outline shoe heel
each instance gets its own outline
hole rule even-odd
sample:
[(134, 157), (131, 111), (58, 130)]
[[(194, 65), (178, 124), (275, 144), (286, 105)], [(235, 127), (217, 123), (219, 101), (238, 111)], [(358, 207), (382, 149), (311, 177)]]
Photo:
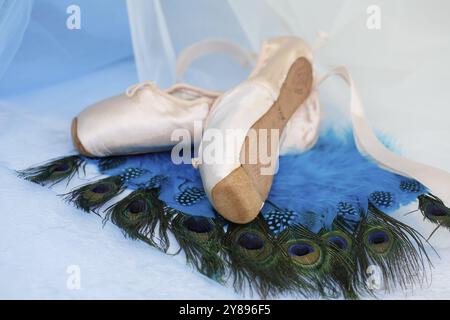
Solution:
[(238, 224), (245, 224), (254, 220), (258, 215), (264, 203), (264, 202), (253, 184), (252, 179), (248, 176), (243, 168), (239, 167), (225, 178), (220, 181), (212, 190), (212, 197), (216, 210), (228, 220)]
[(79, 153), (85, 156), (92, 157), (93, 157), (85, 148), (82, 144), (78, 136), (78, 119), (76, 118), (75, 118), (72, 120), (71, 129), (72, 140), (73, 144)]

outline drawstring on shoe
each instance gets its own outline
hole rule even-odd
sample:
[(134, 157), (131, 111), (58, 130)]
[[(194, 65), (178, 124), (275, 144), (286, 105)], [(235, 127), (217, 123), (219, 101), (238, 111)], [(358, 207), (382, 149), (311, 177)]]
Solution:
[(155, 82), (153, 81), (146, 81), (130, 86), (126, 91), (126, 95), (130, 98), (134, 97), (135, 96), (137, 92), (146, 87), (155, 88), (156, 86)]

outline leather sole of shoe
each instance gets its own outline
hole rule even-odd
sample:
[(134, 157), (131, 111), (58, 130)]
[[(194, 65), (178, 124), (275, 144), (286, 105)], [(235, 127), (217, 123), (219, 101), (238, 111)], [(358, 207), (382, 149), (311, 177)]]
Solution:
[[(211, 193), (215, 208), (223, 217), (232, 222), (240, 224), (245, 224), (254, 220), (258, 215), (270, 191), (273, 180), (273, 174), (261, 175), (261, 169), (265, 166), (260, 163), (248, 165), (249, 151), (261, 153), (259, 151), (260, 144), (258, 139), (252, 139), (246, 138), (241, 154), (241, 166), (222, 180), (212, 189)], [(258, 131), (256, 136), (260, 137), (259, 130), (266, 130), (267, 135), (263, 153), (271, 149), (273, 129), (278, 129), (280, 134), (292, 116), (310, 95), (313, 84), (313, 69), (311, 63), (303, 57), (296, 60), (291, 67), (281, 88), (279, 97), (266, 114), (257, 121), (251, 129)], [(269, 155), (273, 164), (277, 161), (278, 153)]]

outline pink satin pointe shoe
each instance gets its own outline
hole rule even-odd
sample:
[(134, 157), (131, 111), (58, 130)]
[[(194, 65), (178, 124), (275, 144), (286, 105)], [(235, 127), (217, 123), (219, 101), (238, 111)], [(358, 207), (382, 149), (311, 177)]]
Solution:
[[(217, 99), (207, 117), (199, 157), (196, 161), (200, 171), (205, 190), (212, 204), (221, 215), (232, 222), (242, 224), (250, 222), (256, 218), (269, 194), (279, 154), (279, 146), (286, 128), (290, 130), (289, 121), (303, 106), (308, 105), (308, 98), (312, 99), (314, 77), (312, 63), (312, 52), (302, 39), (294, 37), (282, 37), (265, 41), (262, 46), (257, 64), (249, 78)], [(253, 157), (261, 155), (264, 149), (277, 150), (268, 154), (270, 166), (267, 168), (259, 156), (256, 161), (248, 161)], [(284, 136), (296, 136), (294, 132)], [(213, 133), (221, 138), (212, 137)], [(218, 153), (223, 157), (217, 157)]]
[(144, 82), (131, 87), (123, 94), (99, 102), (87, 108), (72, 120), (72, 139), (77, 150), (82, 154), (87, 156), (96, 157), (137, 154), (170, 150), (175, 143), (171, 138), (172, 132), (176, 129), (187, 129), (194, 138), (194, 125), (196, 121), (204, 121), (212, 104), (220, 93), (201, 89), (184, 84), (178, 84), (166, 90), (159, 89), (153, 82)]

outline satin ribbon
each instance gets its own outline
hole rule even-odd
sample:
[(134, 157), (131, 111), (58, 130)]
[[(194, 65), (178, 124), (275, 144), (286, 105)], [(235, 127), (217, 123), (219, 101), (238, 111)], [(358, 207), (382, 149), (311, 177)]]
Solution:
[(197, 43), (196, 43), (184, 49), (178, 57), (176, 65), (176, 81), (179, 82), (192, 63), (203, 56), (216, 53), (224, 53), (228, 54), (237, 60), (242, 66), (251, 66), (256, 62), (257, 54), (250, 51), (238, 44), (227, 40), (212, 39), (208, 39)]
[(354, 82), (348, 71), (345, 67), (337, 67), (318, 82), (318, 86), (333, 75), (339, 76), (350, 86), (351, 100), (350, 107), (353, 130), (355, 141), (361, 154), (369, 158), (381, 167), (398, 174), (404, 176), (417, 180), (430, 190), (431, 193), (438, 197), (449, 206), (450, 204), (450, 173), (438, 168), (405, 158), (392, 152), (383, 145), (372, 130), (365, 114), (363, 106)]

